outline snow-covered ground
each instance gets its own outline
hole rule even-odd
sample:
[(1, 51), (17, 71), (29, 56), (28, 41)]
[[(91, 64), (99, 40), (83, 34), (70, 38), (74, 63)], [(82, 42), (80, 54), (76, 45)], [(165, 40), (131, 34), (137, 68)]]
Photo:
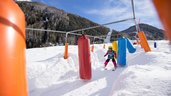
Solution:
[(69, 46), (69, 57), (67, 60), (63, 59), (64, 46), (57, 46), (53, 47), (41, 48), (27, 49), (27, 71), (29, 90), (29, 96), (171, 96), (171, 47), (168, 43), (168, 41), (157, 41), (158, 47), (156, 50), (153, 46), (153, 41), (150, 41), (150, 45), (152, 49), (152, 52), (145, 53), (140, 47), (141, 46), (136, 46), (137, 50), (134, 54), (127, 53), (127, 66), (118, 68), (114, 71), (112, 71), (113, 65), (111, 62), (108, 65), (108, 70), (103, 70), (103, 64), (105, 60), (104, 55), (107, 49), (103, 49), (103, 45), (95, 45), (95, 52), (91, 53), (92, 67), (92, 79), (89, 81), (84, 81), (79, 79), (79, 72), (78, 74), (79, 66), (77, 52), (77, 46)]

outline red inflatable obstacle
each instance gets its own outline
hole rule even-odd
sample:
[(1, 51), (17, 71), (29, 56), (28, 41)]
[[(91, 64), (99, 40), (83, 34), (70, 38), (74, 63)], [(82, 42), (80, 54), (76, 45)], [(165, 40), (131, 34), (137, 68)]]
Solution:
[(0, 0), (0, 96), (27, 96), (27, 90), (26, 77), (25, 54), (26, 46), (25, 41), (25, 18), (23, 13), (16, 3), (15, 4), (14, 0)]
[(82, 35), (82, 36), (78, 38), (78, 50), (79, 64), (79, 68), (80, 78), (86, 80), (90, 80), (91, 78), (91, 73), (92, 75), (91, 70), (91, 66), (90, 51), (90, 41), (88, 37), (84, 35)]

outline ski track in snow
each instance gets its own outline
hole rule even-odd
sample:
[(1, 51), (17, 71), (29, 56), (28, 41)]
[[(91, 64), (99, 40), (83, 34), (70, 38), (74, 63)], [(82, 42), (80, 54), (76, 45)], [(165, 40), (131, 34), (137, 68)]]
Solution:
[[(138, 51), (132, 54), (127, 52), (127, 66), (123, 67), (119, 67), (114, 71), (112, 71), (113, 65), (111, 61), (107, 66), (108, 70), (103, 70), (103, 63), (107, 59), (103, 57), (107, 49), (103, 49), (103, 45), (95, 45), (95, 52), (91, 53), (92, 65), (92, 79), (89, 81), (84, 81), (79, 79), (79, 71), (77, 51), (77, 46), (69, 46), (69, 55), (70, 57), (66, 60), (63, 59), (64, 46), (59, 46), (43, 48), (36, 48), (27, 50), (27, 71), (29, 86), (29, 95), (32, 96), (143, 96), (153, 96), (157, 94), (160, 96), (167, 96), (171, 95), (171, 79), (167, 78), (171, 75), (167, 74), (171, 72), (171, 60), (167, 60), (171, 54), (170, 46), (167, 41), (158, 41), (159, 47), (161, 44), (161, 47), (154, 49), (153, 46), (153, 42), (150, 42), (151, 48), (153, 48), (153, 52), (145, 53), (142, 48), (136, 47)], [(163, 76), (162, 80), (158, 78), (161, 77), (162, 73), (169, 76)], [(155, 93), (155, 88), (162, 91)], [(162, 87), (166, 87), (168, 90), (161, 90)], [(158, 83), (164, 86), (157, 86)], [(137, 84), (141, 88), (136, 88)], [(168, 63), (162, 65), (163, 62)], [(156, 75), (155, 80), (153, 75)], [(149, 78), (144, 78), (147, 76)], [(154, 73), (157, 72), (158, 74)]]

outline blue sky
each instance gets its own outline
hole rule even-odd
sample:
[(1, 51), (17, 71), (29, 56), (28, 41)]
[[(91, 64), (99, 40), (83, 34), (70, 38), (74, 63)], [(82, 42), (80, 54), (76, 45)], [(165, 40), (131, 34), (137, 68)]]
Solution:
[[(106, 23), (123, 19), (130, 18), (132, 17), (131, 0), (31, 0), (41, 2), (50, 6), (54, 6), (54, 7), (65, 10), (67, 12), (76, 14), (86, 18), (92, 21), (97, 23), (102, 24)], [(160, 28), (162, 28), (161, 24), (156, 13), (155, 8), (154, 8), (151, 0), (134, 0), (135, 6), (135, 10), (137, 21), (140, 21), (140, 23), (146, 23), (154, 26)], [(119, 30), (117, 31), (123, 30), (129, 27), (135, 23), (132, 21), (126, 21), (128, 22), (124, 22), (115, 24), (108, 26), (106, 26), (112, 29)]]

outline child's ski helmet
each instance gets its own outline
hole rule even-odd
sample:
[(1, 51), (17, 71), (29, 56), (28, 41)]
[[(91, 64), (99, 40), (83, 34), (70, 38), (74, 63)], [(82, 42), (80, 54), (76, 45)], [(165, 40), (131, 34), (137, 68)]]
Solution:
[(112, 49), (112, 46), (108, 46), (108, 49)]

